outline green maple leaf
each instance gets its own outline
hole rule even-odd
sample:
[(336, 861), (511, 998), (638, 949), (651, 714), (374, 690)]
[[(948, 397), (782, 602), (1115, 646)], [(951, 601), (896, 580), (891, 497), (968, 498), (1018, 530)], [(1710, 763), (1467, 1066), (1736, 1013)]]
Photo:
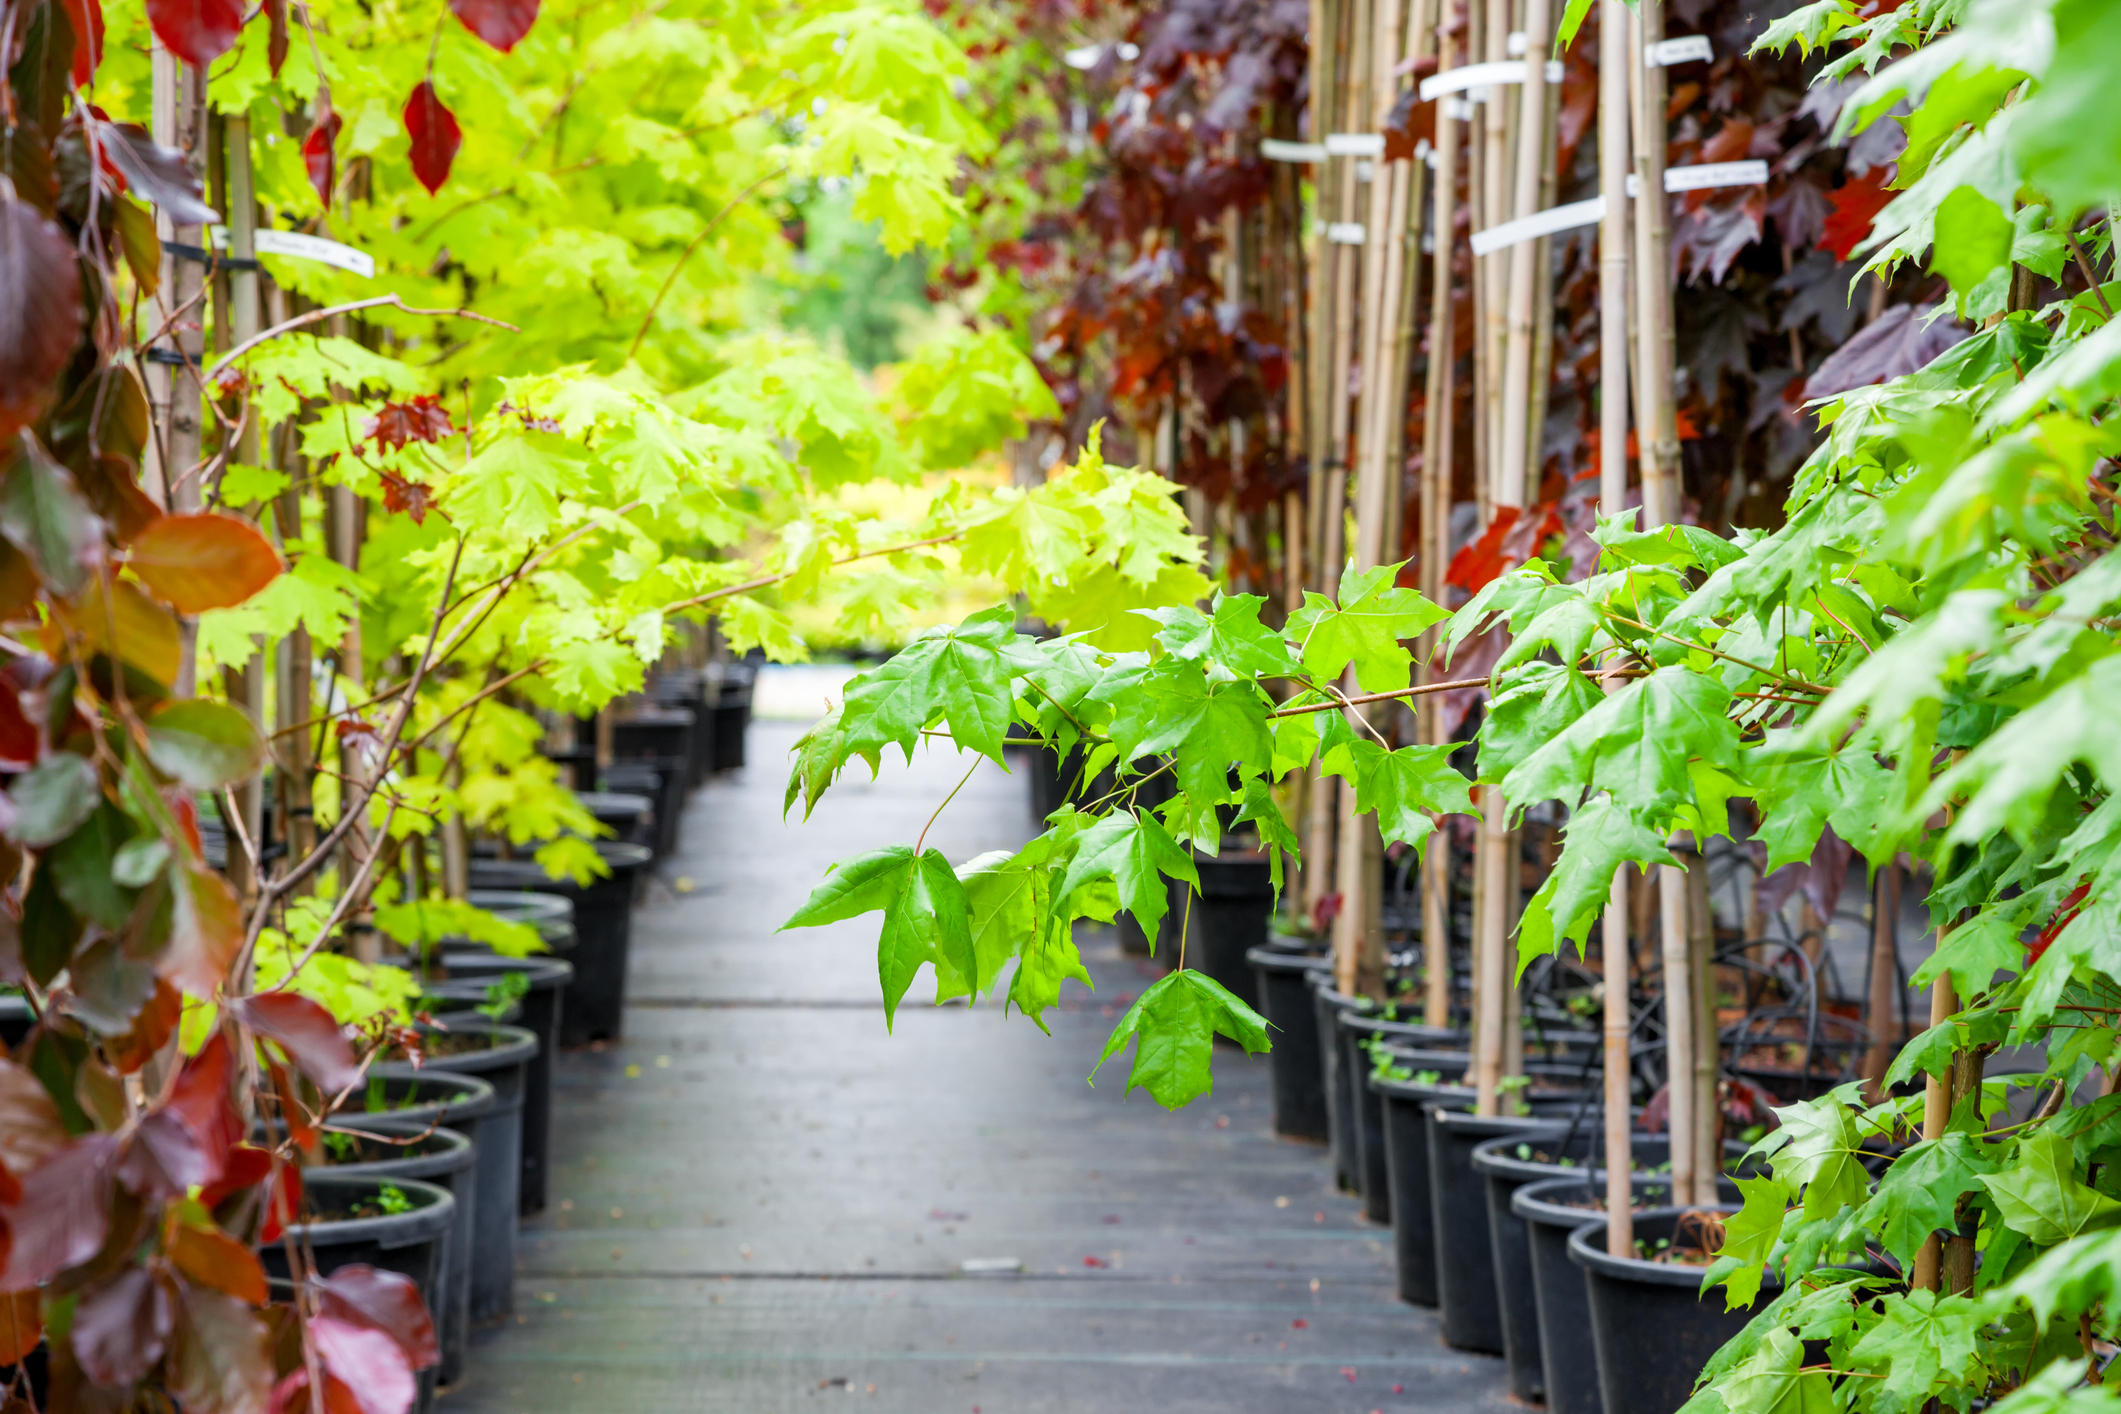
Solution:
[(1200, 664), (1168, 655), (1153, 664), (1129, 663), (1108, 672), (1092, 693), (1090, 699), (1111, 704), (1113, 715), (1108, 732), (1122, 760), (1171, 753), (1180, 787), (1199, 801), (1219, 801), (1229, 798), (1228, 773), (1233, 766), (1248, 776), (1267, 771), (1273, 755), (1267, 724), (1268, 704), (1252, 682), (1210, 682)]
[(1555, 953), (1564, 939), (1582, 946), (1592, 925), (1608, 901), (1613, 873), (1623, 862), (1676, 864), (1661, 834), (1640, 824), (1632, 813), (1609, 795), (1601, 794), (1574, 812), (1565, 830), (1563, 851), (1542, 887), (1527, 901), (1518, 928), (1519, 974), (1535, 957)]
[(1937, 948), (1912, 977), (1909, 986), (1926, 989), (1938, 977), (1949, 971), (1959, 998), (1972, 999), (1986, 992), (1998, 971), (2015, 974), (2025, 965), (2026, 949), (2021, 937), (2027, 920), (2025, 909), (2007, 903), (1986, 908), (1955, 926), (1941, 938)]
[(1321, 758), (1321, 772), (1348, 780), (1355, 786), (1357, 812), (1376, 815), (1383, 838), (1420, 848), (1435, 828), (1434, 815), (1471, 812), (1470, 782), (1448, 761), (1455, 744), (1404, 747), (1391, 751), (1368, 739), (1351, 736), (1329, 748)]
[(1267, 781), (1256, 777), (1247, 780), (1242, 804), (1236, 818), (1240, 823), (1250, 821), (1258, 828), (1262, 849), (1268, 853), (1272, 883), (1277, 895), (1283, 884), (1284, 863), (1282, 855), (1287, 854), (1289, 862), (1300, 867), (1301, 855), (1298, 837), (1286, 818)]
[(1513, 634), (1511, 644), (1495, 665), (1498, 672), (1532, 660), (1550, 648), (1563, 664), (1573, 665), (1581, 658), (1593, 635), (1603, 626), (1604, 618), (1599, 606), (1578, 585), (1569, 585), (1569, 592), (1541, 611), (1519, 632)]
[(1098, 1062), (1099, 1068), (1133, 1038), (1136, 1052), (1127, 1083), (1127, 1093), (1140, 1086), (1167, 1109), (1177, 1109), (1212, 1088), (1210, 1065), (1214, 1033), (1228, 1036), (1253, 1054), (1268, 1050), (1267, 1023), (1250, 1007), (1204, 973), (1188, 969), (1166, 975), (1141, 995), (1115, 1028)]
[(2058, 1244), (2087, 1231), (2102, 1230), (2121, 1224), (2121, 1202), (2081, 1182), (2076, 1176), (2076, 1162), (2070, 1140), (2056, 1132), (2043, 1131), (2021, 1140), (2015, 1162), (2009, 1169), (1984, 1175), (1980, 1180), (1993, 1199), (2004, 1224), (2043, 1246)]
[(977, 972), (968, 978), (942, 958), (937, 961), (938, 1002), (960, 995), (978, 995), (992, 989), (1003, 967), (1041, 927), (1050, 899), (1051, 879), (1042, 857), (1047, 838), (1041, 836), (1021, 852), (991, 851), (966, 862), (955, 871), (965, 891), (972, 954)]
[(1170, 493), (1170, 483), (1157, 475), (1115, 473), (1112, 482), (1090, 498), (1100, 518), (1100, 537), (1122, 578), (1138, 586), (1152, 585), (1174, 561), (1188, 566), (1202, 558), (1200, 544)]
[[(804, 801), (806, 820), (825, 791), (836, 779), (848, 759), (856, 754), (849, 746), (841, 726), (841, 709), (834, 708), (801, 737), (791, 750), (793, 760), (784, 796), (784, 818), (799, 796)], [(880, 754), (873, 749), (863, 754), (874, 776), (880, 768)]]
[(1990, 1319), (1982, 1303), (1970, 1297), (1916, 1289), (1886, 1302), (1883, 1316), (1849, 1347), (1848, 1358), (1860, 1368), (1885, 1370), (1879, 1393), (1892, 1396), (1901, 1409), (1912, 1410), (1942, 1384), (1957, 1384), (1972, 1377), (1979, 1366), (1978, 1344), (1980, 1332)]
[(837, 864), (802, 907), (782, 925), (782, 929), (819, 926), (878, 910), (886, 914), (878, 945), (878, 970), (886, 1008), (887, 1029), (893, 1025), (897, 1005), (922, 964), (941, 960), (961, 978), (977, 977), (979, 968), (970, 931), (966, 891), (944, 856), (933, 848), (916, 855), (911, 847), (901, 845), (875, 850)]
[(1351, 565), (1341, 574), (1337, 602), (1307, 590), (1304, 605), (1288, 618), (1287, 635), (1301, 644), (1303, 667), (1321, 682), (1335, 680), (1352, 662), (1358, 683), (1367, 691), (1387, 691), (1407, 686), (1411, 656), (1399, 640), (1414, 637), (1449, 615), (1414, 591), (1393, 586), (1401, 565), (1388, 565), (1357, 573)]
[(2085, 1234), (2050, 1250), (2012, 1279), (2003, 1294), (2029, 1303), (2038, 1326), (2045, 1328), (2058, 1312), (2067, 1314), (2088, 1310), (2103, 1304), (2110, 1313), (2121, 1299), (2121, 1226)]
[(1661, 669), (1599, 702), (1511, 771), (1501, 785), (1514, 806), (1551, 798), (1573, 803), (1588, 789), (1610, 792), (1616, 800), (1637, 810), (1668, 806), (1692, 794), (1688, 762), (1696, 758), (1734, 769), (1739, 757), (1736, 729), (1726, 716), (1731, 693), (1713, 678), (1680, 665)]
[(1259, 612), (1266, 599), (1256, 595), (1227, 596), (1217, 593), (1208, 616), (1188, 604), (1140, 612), (1163, 626), (1156, 639), (1171, 655), (1187, 661), (1213, 660), (1240, 677), (1294, 677), (1302, 670), (1280, 636), (1260, 622)]
[(1954, 1207), (1960, 1195), (1979, 1188), (1979, 1177), (1994, 1172), (1996, 1166), (1973, 1137), (1962, 1133), (1949, 1133), (1939, 1140), (1919, 1142), (1897, 1158), (1885, 1172), (1859, 1218), (1870, 1229), (1879, 1233), (1883, 1246), (1906, 1266), (1933, 1231), (1955, 1226)]
[(1853, 1084), (1838, 1087), (1827, 1095), (1774, 1110), (1782, 1125), (1755, 1149), (1775, 1156), (1774, 1173), (1793, 1188), (1804, 1189), (1804, 1217), (1809, 1224), (1835, 1215), (1841, 1208), (1865, 1202), (1869, 1195), (1869, 1176), (1863, 1165), (1862, 1137), (1849, 1101), (1860, 1086)]
[(1603, 700), (1597, 685), (1573, 667), (1535, 662), (1513, 676), (1508, 685), (1495, 693), (1478, 735), (1478, 759), (1480, 779), (1498, 782), (1540, 746), (1551, 740)]
[(1755, 782), (1762, 821), (1756, 834), (1768, 847), (1767, 871), (1809, 861), (1827, 823), (1875, 864), (1884, 862), (1895, 849), (1894, 835), (1881, 827), (1892, 815), (1893, 777), (1868, 750), (1859, 748), (1837, 751), (1796, 746), (1794, 731), (1769, 732), (1766, 743), (1752, 752), (1753, 769), (1743, 773)]
[(1964, 801), (1946, 838), (1949, 842), (1977, 844), (2004, 828), (2023, 841), (2031, 837), (2064, 774), (2079, 761), (2089, 764), (2105, 784), (2121, 783), (2121, 733), (2113, 729), (2112, 703), (2121, 697), (2121, 656), (2109, 656), (2054, 689), (2042, 700), (2009, 720), (1934, 781), (1918, 809), (1926, 813), (1959, 796)]
[[(1726, 1310), (1751, 1307), (1763, 1282), (1766, 1266), (1780, 1240), (1791, 1197), (1789, 1185), (1778, 1176), (1735, 1177), (1742, 1196), (1741, 1212), (1724, 1219), (1724, 1242), (1719, 1254), (1718, 1273), (1709, 1278), (1727, 1287)], [(1735, 1264), (1725, 1269), (1724, 1262)]]
[(1182, 879), (1198, 887), (1198, 875), (1194, 862), (1149, 811), (1114, 810), (1081, 833), (1056, 894), (1064, 901), (1086, 882), (1110, 878), (1125, 906), (1141, 925), (1145, 935), (1153, 939), (1168, 908), (1169, 892), (1164, 877)]
[(1717, 1392), (1729, 1414), (1834, 1414), (1841, 1406), (1831, 1381), (1822, 1371), (1805, 1369), (1803, 1342), (1785, 1329), (1770, 1330), (1752, 1355), (1738, 1365), (1717, 1385)]
[(1084, 557), (1088, 527), (1082, 513), (1059, 500), (1044, 486), (1027, 492), (1005, 487), (994, 492), (994, 509), (966, 528), (960, 547), (968, 572), (990, 574), (1013, 586), (1031, 581), (1065, 582)]
[(1018, 655), (1013, 610), (1008, 606), (995, 606), (956, 625), (928, 629), (878, 669), (851, 680), (840, 712), (847, 754), (875, 752), (887, 744), (899, 744), (909, 762), (920, 731), (939, 721), (947, 725), (954, 741), (1001, 764), (1003, 735), (1013, 710), (1010, 684)]

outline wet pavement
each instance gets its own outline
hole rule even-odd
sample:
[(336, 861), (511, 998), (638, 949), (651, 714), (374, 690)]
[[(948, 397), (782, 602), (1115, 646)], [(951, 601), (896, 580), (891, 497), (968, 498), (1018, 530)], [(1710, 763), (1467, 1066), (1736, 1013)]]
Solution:
[[(758, 1414), (843, 1409), (868, 1414), (1127, 1414), (1142, 1411), (1285, 1414), (1500, 1410), (1501, 1362), (1443, 1348), (1433, 1316), (1394, 1299), (1388, 1231), (1362, 1221), (1354, 1201), (1331, 1192), (1322, 1148), (1271, 1134), (1266, 1058), (1218, 1050), (1215, 1092), (1174, 1115), (1124, 1090), (1125, 1056), (1084, 1084), (1117, 1015), (1157, 973), (1098, 928), (1078, 935), (1097, 989), (1069, 985), (1049, 1036), (996, 1006), (924, 1006), (918, 981), (887, 1035), (874, 969), (877, 917), (781, 935), (774, 931), (835, 859), (914, 837), (966, 768), (946, 749), (833, 791), (810, 822), (781, 818), (782, 763), (801, 726), (760, 720), (750, 732), (750, 767), (693, 793), (682, 844), (635, 917), (632, 987), (624, 1041), (561, 1058), (551, 1208), (523, 1229), (515, 1315), (478, 1340), (466, 1380), (442, 1399), (444, 1411)], [(927, 836), (953, 860), (1018, 843), (1033, 831), (1025, 779), (983, 764)]]

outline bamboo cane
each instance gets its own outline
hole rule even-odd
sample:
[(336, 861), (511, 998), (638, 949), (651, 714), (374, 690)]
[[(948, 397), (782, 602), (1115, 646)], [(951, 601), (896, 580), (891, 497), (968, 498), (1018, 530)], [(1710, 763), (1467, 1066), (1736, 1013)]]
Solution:
[(1697, 851), (1687, 854), (1688, 918), (1691, 999), (1693, 1004), (1695, 1041), (1692, 1073), (1694, 1130), (1694, 1184), (1692, 1201), (1698, 1205), (1718, 1202), (1720, 1111), (1717, 1096), (1721, 1067), (1721, 1049), (1713, 973), (1714, 921), (1709, 899), (1705, 858)]
[[(1521, 506), (1525, 503), (1532, 432), (1530, 422), (1538, 282), (1536, 275), (1537, 241), (1523, 241), (1490, 258), (1507, 260), (1507, 302), (1497, 492), (1499, 506)], [(1528, 41), (1524, 80), (1519, 87), (1519, 131), (1511, 217), (1520, 219), (1537, 213), (1548, 150), (1545, 51), (1549, 42), (1550, 0), (1526, 0), (1525, 33)]]
[(1481, 824), (1480, 847), (1476, 862), (1482, 886), (1476, 909), (1477, 926), (1474, 965), (1480, 981), (1473, 1028), (1476, 1045), (1476, 1114), (1496, 1115), (1506, 1047), (1506, 1010), (1515, 997), (1508, 968), (1508, 872), (1511, 838), (1507, 804), (1497, 786), (1487, 785), (1480, 788)]
[[(261, 328), (260, 276), (255, 268), (255, 204), (249, 118), (247, 114), (230, 115), (223, 121), (223, 161), (228, 197), (224, 216), (229, 230), (231, 265), (228, 282), (230, 348), (255, 336)], [(230, 674), (230, 696), (241, 704), (253, 723), (262, 724), (266, 707), (264, 641), (254, 637), (254, 656), (242, 669)], [(263, 848), (263, 769), (249, 776), (233, 790), (244, 838)], [(257, 885), (247, 853), (239, 847), (229, 850), (230, 877), (240, 896), (249, 898)], [(256, 418), (246, 418), (235, 453), (242, 463), (254, 465), (259, 461), (260, 434)], [(235, 262), (253, 261), (252, 269)]]
[[(1954, 1100), (1953, 1074), (1926, 1076), (1922, 1138), (1926, 1141), (1941, 1140), (1947, 1131)], [(1914, 1289), (1933, 1291), (1939, 1290), (1942, 1246), (1938, 1233), (1932, 1232), (1918, 1251), (1914, 1265), (1911, 1284)], [(1942, 972), (1931, 987), (1929, 1026), (1942, 1025), (1958, 1009), (1954, 983), (1949, 972)], [(1944, 929), (1939, 929), (1939, 946), (1943, 943)]]
[[(1624, 180), (1629, 167), (1628, 44), (1630, 21), (1624, 0), (1603, 0), (1600, 10), (1599, 87), (1599, 159), (1604, 211), (1599, 234), (1600, 344), (1600, 511), (1610, 515), (1626, 503), (1627, 471), (1625, 451), (1628, 424), (1629, 214)], [(1631, 1164), (1620, 1157), (1631, 1155), (1629, 882), (1626, 865), (1614, 873), (1603, 928), (1603, 1044), (1605, 1149), (1607, 1156), (1607, 1243), (1610, 1256), (1633, 1257)]]
[(1645, 48), (1663, 39), (1663, 0), (1643, 0), (1637, 18), (1637, 35), (1629, 52), (1635, 98), (1635, 171), (1638, 180), (1636, 242), (1636, 295), (1642, 368), (1638, 384), (1641, 402), (1636, 421), (1643, 471), (1643, 498), (1648, 526), (1675, 523), (1680, 513), (1679, 447), (1672, 391), (1676, 335), (1671, 306), (1669, 248), (1669, 203), (1663, 188), (1666, 159), (1666, 88), (1663, 69), (1645, 63)]
[(1671, 1191), (1675, 1198), (1695, 1192), (1696, 1167), (1694, 1093), (1693, 1081), (1696, 1019), (1692, 1002), (1690, 941), (1686, 925), (1686, 872), (1672, 865), (1659, 865), (1658, 870), (1661, 935), (1661, 954), (1666, 1032), (1666, 1065)]
[[(1313, 569), (1312, 587), (1327, 591), (1331, 584), (1324, 566), (1327, 485), (1332, 457), (1329, 440), (1333, 324), (1334, 310), (1332, 296), (1336, 251), (1326, 234), (1329, 213), (1337, 207), (1338, 164), (1321, 160), (1314, 169), (1311, 254), (1307, 276), (1309, 303), (1305, 349), (1305, 445), (1309, 471), (1305, 536)], [(1333, 124), (1331, 95), (1336, 91), (1335, 51), (1338, 40), (1340, 0), (1311, 0), (1310, 100), (1309, 135), (1313, 142), (1322, 142)]]
[(1897, 926), (1900, 895), (1898, 864), (1889, 863), (1878, 872), (1873, 894), (1873, 935), (1867, 1005), (1871, 1042), (1864, 1063), (1867, 1100), (1875, 1104), (1884, 1098), (1883, 1080), (1899, 1040), (1897, 1025), (1888, 1031), (1898, 974)]

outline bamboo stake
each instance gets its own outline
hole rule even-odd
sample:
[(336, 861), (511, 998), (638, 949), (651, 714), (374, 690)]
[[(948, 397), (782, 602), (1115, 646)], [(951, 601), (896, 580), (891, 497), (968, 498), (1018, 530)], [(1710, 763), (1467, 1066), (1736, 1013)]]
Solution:
[(1481, 821), (1480, 848), (1476, 862), (1482, 887), (1476, 910), (1475, 968), (1480, 980), (1473, 1028), (1476, 1047), (1476, 1114), (1498, 1114), (1499, 1083), (1503, 1072), (1506, 1043), (1506, 1008), (1515, 998), (1508, 963), (1508, 870), (1511, 839), (1507, 803), (1498, 787), (1488, 784), (1480, 789)]
[(1636, 420), (1643, 472), (1643, 499), (1648, 525), (1674, 524), (1680, 514), (1679, 447), (1672, 390), (1676, 338), (1670, 287), (1668, 203), (1663, 187), (1666, 158), (1666, 87), (1663, 69), (1645, 64), (1645, 47), (1663, 40), (1663, 0), (1643, 0), (1637, 16), (1637, 34), (1629, 53), (1635, 97), (1635, 170), (1638, 181), (1636, 243), (1638, 335), (1642, 365), (1638, 386), (1641, 403)]
[[(1530, 424), (1536, 314), (1538, 241), (1524, 241), (1507, 249), (1507, 303), (1497, 493), (1499, 506), (1525, 504), (1532, 435)], [(1545, 52), (1549, 42), (1550, 0), (1527, 0), (1525, 23), (1527, 50), (1524, 79), (1519, 88), (1519, 135), (1511, 216), (1522, 219), (1537, 213), (1548, 151)]]
[[(1628, 422), (1629, 206), (1624, 189), (1629, 164), (1628, 39), (1631, 23), (1624, 0), (1603, 0), (1600, 11), (1599, 90), (1599, 160), (1605, 213), (1600, 228), (1600, 511), (1610, 515), (1625, 504), (1627, 476), (1625, 449)], [(1613, 875), (1603, 929), (1603, 1017), (1605, 1146), (1607, 1157), (1607, 1243), (1610, 1256), (1633, 1257), (1631, 1164), (1618, 1156), (1631, 1156), (1629, 878), (1623, 864)]]
[[(1926, 1077), (1922, 1138), (1926, 1141), (1941, 1140), (1947, 1131), (1954, 1100), (1954, 1075)], [(1918, 1251), (1913, 1269), (1911, 1285), (1915, 1289), (1935, 1292), (1939, 1289), (1942, 1246), (1939, 1234), (1932, 1232)], [(1937, 976), (1931, 987), (1929, 1025), (1933, 1027), (1944, 1023), (1958, 1009), (1953, 980), (1948, 971)], [(1944, 929), (1939, 929), (1939, 946), (1943, 944)]]
[(1693, 1060), (1694, 1172), (1693, 1203), (1707, 1205), (1716, 1203), (1720, 1162), (1720, 1107), (1716, 1101), (1722, 1060), (1713, 972), (1714, 920), (1709, 901), (1705, 858), (1698, 851), (1687, 854), (1688, 928), (1695, 1043)]
[(1671, 865), (1658, 865), (1661, 936), (1661, 953), (1666, 1031), (1666, 1062), (1671, 1192), (1676, 1202), (1695, 1191), (1695, 1125), (1693, 1076), (1696, 1020), (1691, 1000), (1691, 949), (1686, 923), (1686, 883), (1684, 870)]
[[(1509, 291), (1507, 263), (1475, 260), (1476, 275), (1485, 289), (1480, 330), (1487, 367), (1482, 388), (1483, 464), (1492, 496), (1496, 484), (1496, 458), (1500, 455), (1501, 416)], [(1509, 220), (1511, 117), (1508, 88), (1488, 88), (1482, 100), (1480, 226), (1487, 229)], [(1507, 61), (1512, 8), (1511, 0), (1487, 0), (1484, 31), (1485, 57), (1490, 63)]]
[[(1305, 445), (1309, 471), (1305, 541), (1314, 570), (1313, 589), (1330, 589), (1323, 567), (1326, 492), (1331, 456), (1328, 438), (1333, 304), (1330, 296), (1336, 253), (1326, 234), (1327, 215), (1335, 207), (1337, 166), (1322, 160), (1314, 169), (1312, 241), (1308, 273), (1309, 308), (1305, 346)], [(1310, 96), (1309, 137), (1321, 143), (1331, 125), (1329, 96), (1334, 90), (1334, 56), (1338, 25), (1338, 0), (1311, 0)]]
[[(224, 217), (229, 228), (231, 261), (255, 260), (255, 200), (248, 114), (231, 114), (223, 120), (224, 158), (228, 196)], [(254, 337), (261, 328), (260, 280), (257, 270), (236, 265), (229, 271), (228, 292), (230, 347)], [(254, 655), (244, 667), (230, 674), (230, 697), (240, 703), (252, 722), (262, 726), (266, 706), (264, 641), (254, 637)], [(238, 784), (232, 793), (244, 836), (263, 848), (263, 769)], [(229, 874), (239, 896), (249, 898), (258, 886), (247, 853), (239, 848), (229, 851)], [(257, 464), (260, 438), (256, 417), (246, 418), (235, 453), (244, 464)]]
[[(1421, 570), (1424, 594), (1435, 603), (1443, 603), (1453, 479), (1456, 340), (1452, 271), (1460, 126), (1454, 96), (1440, 98), (1437, 109), (1431, 287), (1420, 514), (1422, 530)], [(1423, 900), (1425, 992), (1425, 1024), (1448, 1025), (1452, 982), (1450, 955), (1450, 849), (1447, 836), (1441, 833), (1432, 840), (1424, 861)], [(1422, 702), (1423, 740), (1430, 745), (1444, 742), (1443, 707), (1440, 695), (1432, 695)], [(1457, 51), (1450, 34), (1451, 17), (1446, 6), (1437, 16), (1439, 70), (1455, 66)], [(1418, 672), (1424, 684), (1434, 679), (1433, 659), (1440, 643), (1440, 629), (1428, 631)]]

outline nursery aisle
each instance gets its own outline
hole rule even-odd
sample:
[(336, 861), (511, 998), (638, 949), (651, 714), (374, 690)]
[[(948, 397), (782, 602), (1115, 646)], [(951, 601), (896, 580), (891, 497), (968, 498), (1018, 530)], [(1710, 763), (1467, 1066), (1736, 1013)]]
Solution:
[[(1083, 1084), (1115, 1017), (1152, 976), (1100, 929), (1082, 939), (1097, 991), (1070, 986), (1049, 1038), (1020, 1016), (918, 1004), (919, 983), (887, 1036), (874, 973), (875, 918), (778, 936), (774, 931), (834, 859), (915, 835), (964, 770), (948, 753), (888, 764), (881, 781), (843, 786), (809, 823), (781, 821), (782, 760), (800, 725), (759, 720), (750, 731), (749, 768), (694, 793), (682, 848), (637, 914), (626, 1040), (561, 1059), (551, 1208), (523, 1230), (515, 1315), (476, 1345), (468, 1379), (442, 1402), (445, 1410), (737, 1414), (841, 1408), (899, 1414), (1454, 1410), (1502, 1407), (1500, 1362), (1443, 1348), (1432, 1316), (1393, 1299), (1388, 1230), (1361, 1223), (1353, 1202), (1330, 1192), (1322, 1150), (1271, 1135), (1265, 1058), (1218, 1052), (1216, 1093), (1173, 1115), (1124, 1089), (1125, 1057)], [(1019, 842), (1032, 831), (1025, 780), (982, 765), (928, 837), (954, 859)]]

